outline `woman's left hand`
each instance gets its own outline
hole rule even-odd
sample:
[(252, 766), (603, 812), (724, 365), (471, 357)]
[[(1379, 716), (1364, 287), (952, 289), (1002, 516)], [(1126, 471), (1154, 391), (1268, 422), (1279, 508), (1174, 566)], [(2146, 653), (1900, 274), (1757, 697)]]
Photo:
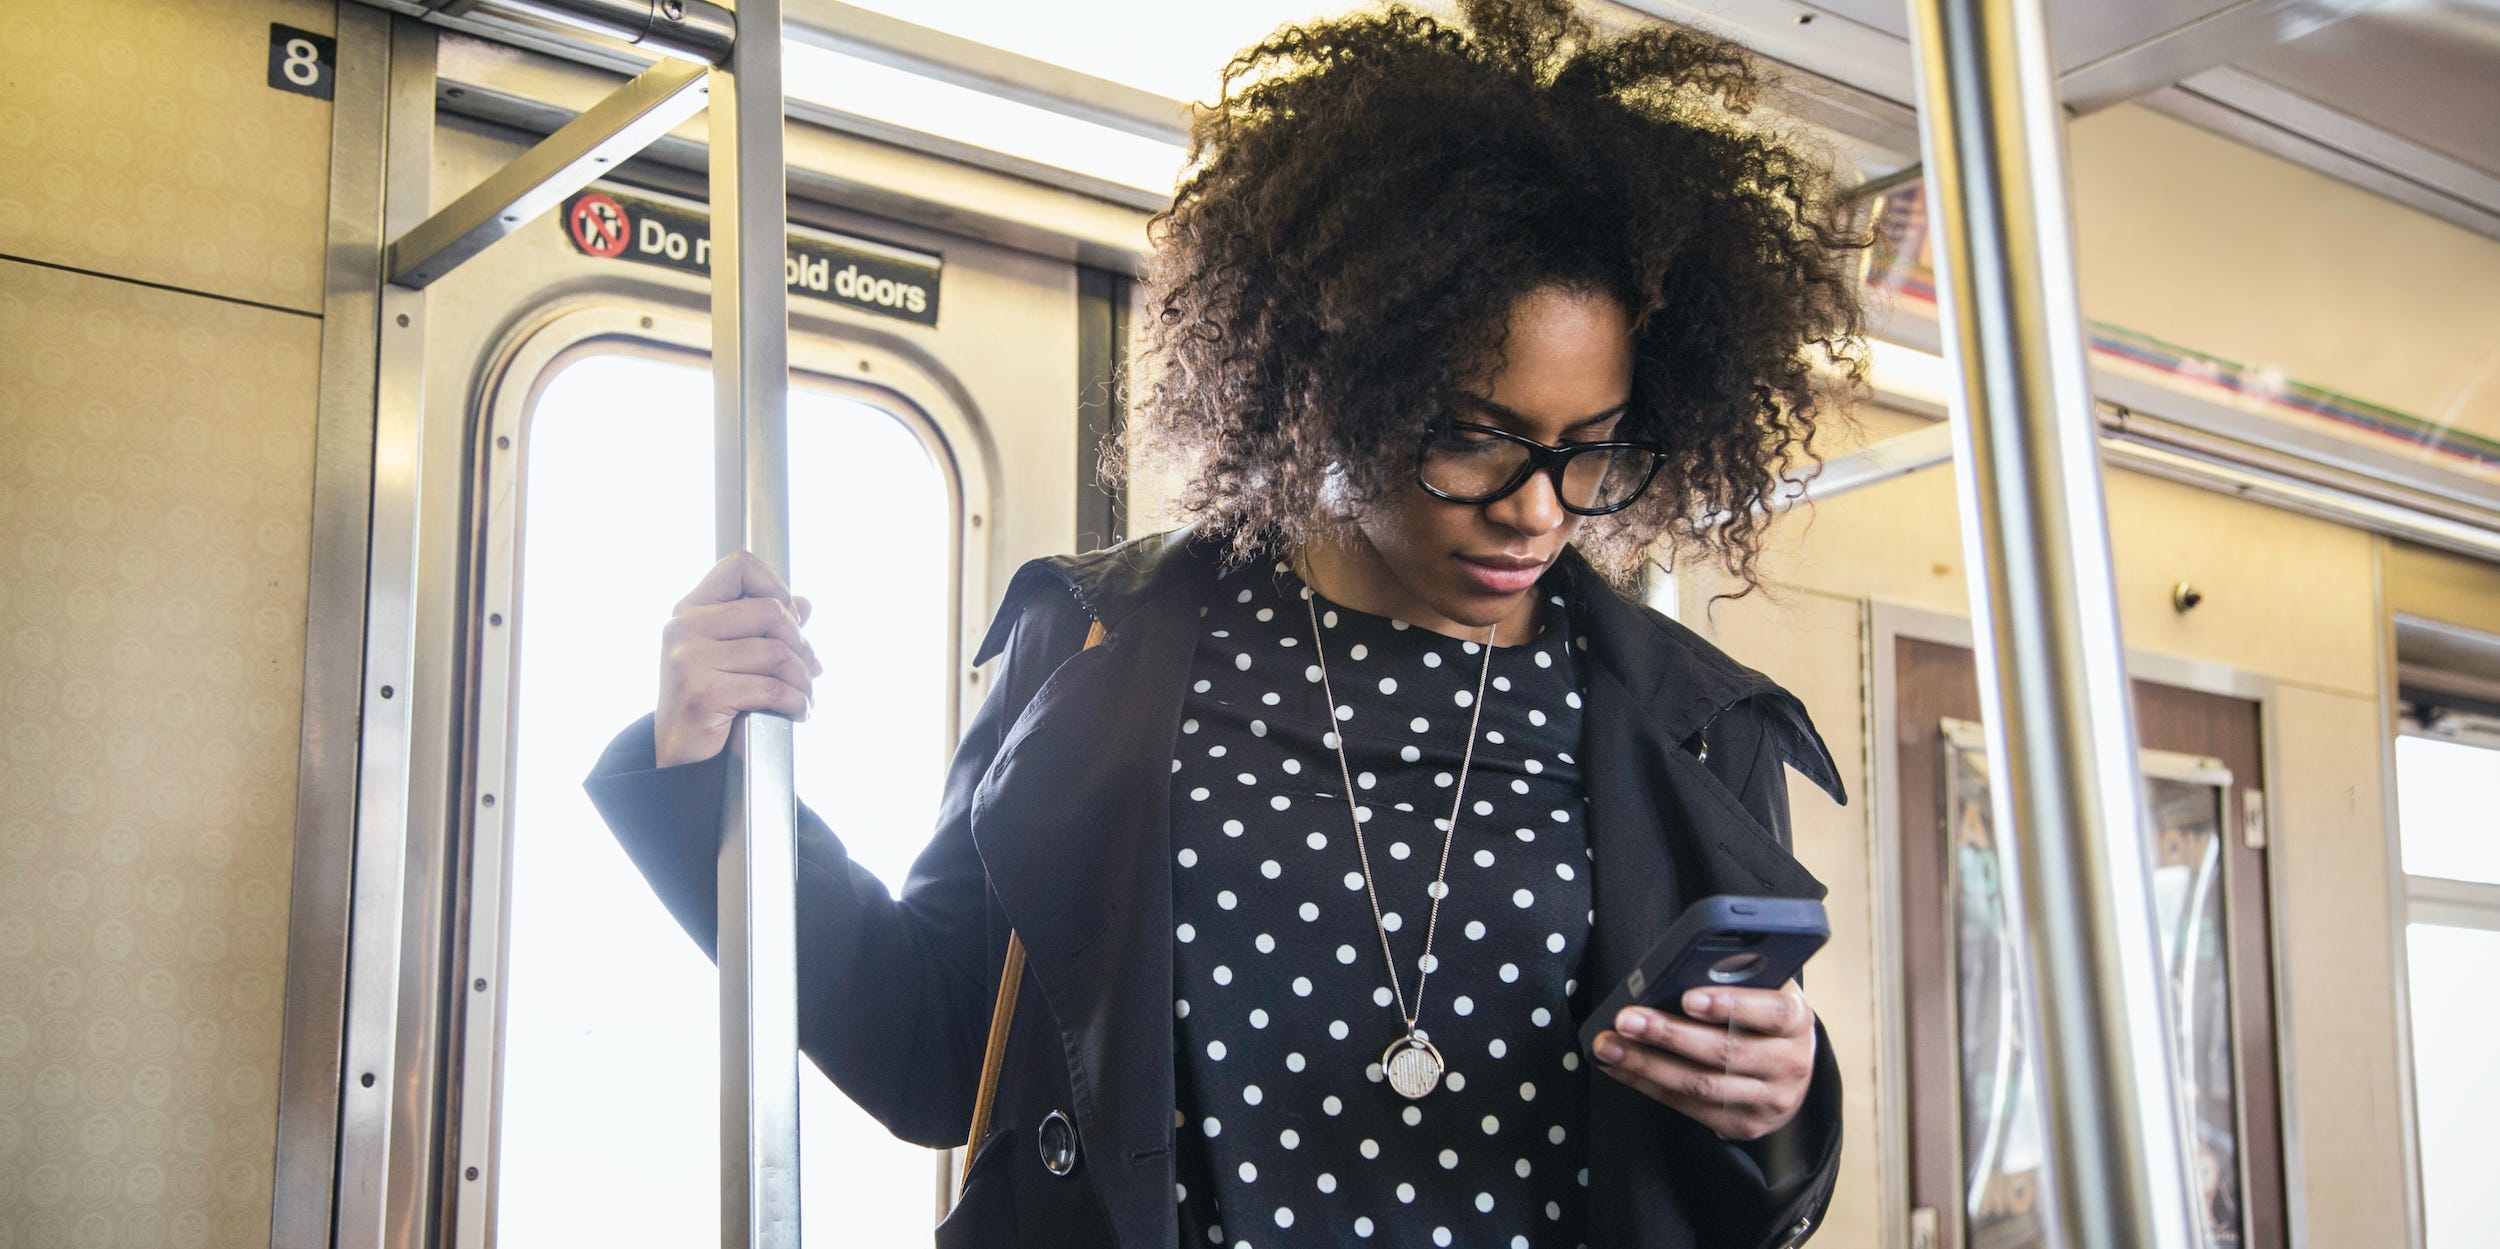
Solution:
[(1753, 1140), (1789, 1124), (1803, 1104), (1815, 1064), (1815, 1015), (1793, 980), (1780, 989), (1714, 988), (1689, 990), (1683, 1001), (1684, 1016), (1633, 1005), (1618, 1012), (1613, 1029), (1600, 1033), (1593, 1043), (1601, 1071), (1703, 1124), (1724, 1140)]

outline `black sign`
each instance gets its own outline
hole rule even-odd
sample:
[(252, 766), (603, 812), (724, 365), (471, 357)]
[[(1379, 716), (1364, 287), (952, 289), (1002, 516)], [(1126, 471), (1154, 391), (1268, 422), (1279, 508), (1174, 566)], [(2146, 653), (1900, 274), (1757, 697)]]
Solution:
[[(793, 233), (786, 237), (784, 273), (789, 293), (929, 326), (937, 324), (942, 263), (937, 258), (851, 241), (838, 241)], [(708, 217), (703, 213), (592, 189), (565, 199), (558, 217), (574, 250), (591, 257), (641, 262), (695, 274), (709, 274), (711, 244)]]
[(334, 38), (273, 22), (270, 28), (270, 47), (268, 57), (268, 85), (273, 88), (326, 100), (333, 99), (336, 62), (336, 42)]

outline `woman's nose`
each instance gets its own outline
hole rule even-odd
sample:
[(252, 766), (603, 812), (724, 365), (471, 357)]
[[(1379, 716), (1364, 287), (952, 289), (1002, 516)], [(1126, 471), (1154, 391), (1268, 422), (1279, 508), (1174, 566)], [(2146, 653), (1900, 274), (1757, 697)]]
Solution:
[(1534, 473), (1512, 493), (1485, 506), (1487, 517), (1522, 534), (1540, 535), (1559, 527), (1569, 519), (1569, 514), (1561, 504), (1553, 471), (1540, 471)]

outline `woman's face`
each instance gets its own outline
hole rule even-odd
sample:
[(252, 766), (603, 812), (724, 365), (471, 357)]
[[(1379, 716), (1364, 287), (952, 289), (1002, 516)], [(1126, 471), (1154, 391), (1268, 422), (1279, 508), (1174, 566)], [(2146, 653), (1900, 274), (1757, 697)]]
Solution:
[[(1357, 518), (1357, 535), (1333, 570), (1374, 601), (1340, 597), (1340, 601), (1456, 636), (1477, 637), (1497, 623), (1504, 644), (1527, 641), (1535, 618), (1534, 583), (1574, 535), (1582, 518), (1562, 508), (1548, 473), (1537, 473), (1506, 497), (1484, 504), (1453, 503), (1431, 495), (1409, 476), (1398, 492)], [(1632, 394), (1634, 353), (1628, 313), (1610, 296), (1541, 288), (1519, 298), (1511, 310), (1504, 366), (1478, 382), (1462, 402), (1461, 419), (1503, 428), (1547, 445), (1611, 439)]]

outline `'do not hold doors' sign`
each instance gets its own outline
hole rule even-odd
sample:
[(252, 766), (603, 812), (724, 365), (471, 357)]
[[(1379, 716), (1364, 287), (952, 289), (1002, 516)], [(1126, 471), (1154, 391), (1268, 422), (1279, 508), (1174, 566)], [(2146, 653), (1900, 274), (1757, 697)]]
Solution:
[[(937, 257), (868, 241), (827, 234), (792, 232), (786, 236), (784, 273), (791, 294), (933, 327), (938, 317), (942, 261)], [(697, 211), (602, 190), (586, 190), (565, 199), (557, 218), (570, 245), (581, 255), (655, 265), (697, 275), (709, 274), (711, 246), (708, 215)]]

